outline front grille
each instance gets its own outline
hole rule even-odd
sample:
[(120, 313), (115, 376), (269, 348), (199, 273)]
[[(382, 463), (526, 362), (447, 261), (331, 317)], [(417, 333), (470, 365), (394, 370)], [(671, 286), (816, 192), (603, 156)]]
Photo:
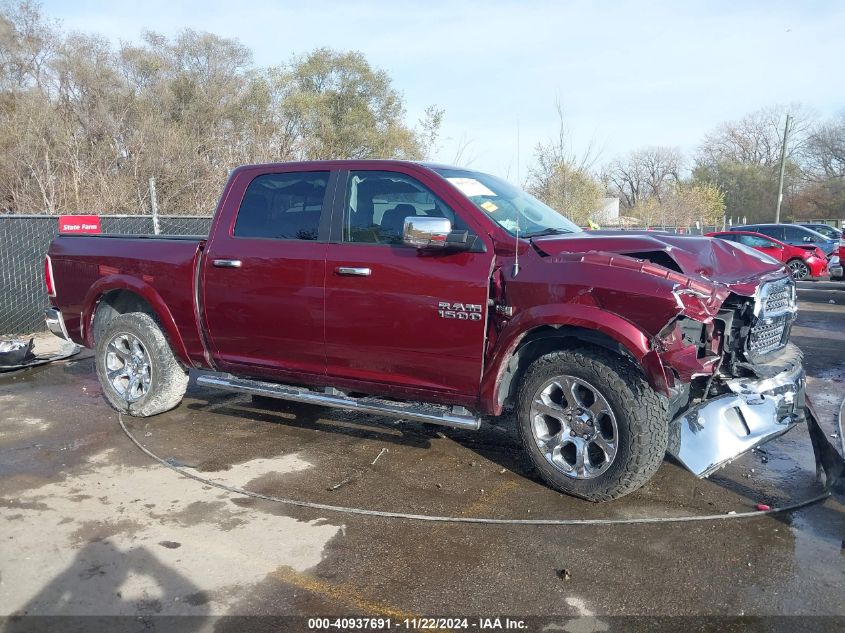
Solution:
[(749, 339), (749, 349), (752, 353), (759, 354), (764, 354), (774, 350), (787, 342), (783, 340), (784, 334), (789, 321), (788, 317), (785, 315), (773, 319), (769, 322), (760, 321), (751, 331)]
[(753, 355), (763, 355), (781, 348), (787, 344), (789, 328), (796, 312), (796, 303), (794, 282), (788, 278), (766, 284), (761, 288), (758, 297), (761, 307), (756, 323), (750, 333), (748, 340), (748, 351)]
[(793, 288), (788, 279), (770, 284), (769, 285), (769, 293), (765, 300), (763, 311), (768, 314), (779, 312), (791, 307), (793, 303)]

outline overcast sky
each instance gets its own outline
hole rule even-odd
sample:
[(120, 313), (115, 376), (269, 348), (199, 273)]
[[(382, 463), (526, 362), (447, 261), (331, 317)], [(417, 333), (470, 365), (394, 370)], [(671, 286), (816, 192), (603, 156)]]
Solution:
[(361, 50), (372, 64), (387, 70), (405, 97), (410, 120), (416, 120), (430, 103), (446, 109), (437, 161), (453, 162), (458, 146), (468, 143), (464, 156), (472, 166), (516, 180), (518, 121), (521, 177), (525, 176), (535, 144), (557, 132), (556, 98), (563, 104), (576, 149), (583, 150), (593, 139), (601, 151), (600, 163), (643, 145), (671, 145), (691, 152), (704, 134), (718, 124), (770, 104), (800, 102), (822, 117), (845, 109), (845, 2), (790, 1), (548, 2), (344, 1), (319, 0), (310, 2), (145, 0), (138, 2), (45, 0), (44, 13), (62, 20), (66, 29), (96, 32), (113, 40), (137, 40), (145, 28), (172, 35), (187, 27), (238, 39), (252, 49), (257, 66), (275, 65), (320, 46)]

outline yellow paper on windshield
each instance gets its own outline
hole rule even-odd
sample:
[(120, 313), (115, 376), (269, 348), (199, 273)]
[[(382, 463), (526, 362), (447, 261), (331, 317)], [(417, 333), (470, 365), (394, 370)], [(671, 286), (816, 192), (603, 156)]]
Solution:
[(482, 183), (474, 178), (458, 177), (448, 178), (446, 179), (457, 188), (465, 195), (470, 198), (476, 196), (495, 196), (496, 194)]
[(492, 202), (490, 201), (486, 201), (479, 205), (482, 209), (483, 209), (490, 213), (491, 213), (495, 212), (498, 208), (499, 207)]

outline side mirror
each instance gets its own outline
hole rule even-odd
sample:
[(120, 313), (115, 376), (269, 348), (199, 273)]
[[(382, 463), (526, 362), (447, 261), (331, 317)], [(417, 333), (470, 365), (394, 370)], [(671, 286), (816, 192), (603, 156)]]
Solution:
[(452, 229), (450, 220), (440, 217), (406, 217), (403, 226), (403, 243), (414, 248), (430, 250), (441, 249), (447, 247), (447, 240)]

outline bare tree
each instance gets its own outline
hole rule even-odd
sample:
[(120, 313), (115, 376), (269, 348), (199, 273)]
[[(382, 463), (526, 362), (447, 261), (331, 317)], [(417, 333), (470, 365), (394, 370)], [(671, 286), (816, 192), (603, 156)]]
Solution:
[(794, 216), (795, 202), (806, 183), (801, 164), (804, 158), (809, 133), (813, 126), (812, 118), (799, 104), (788, 106), (773, 106), (755, 111), (736, 121), (723, 123), (705, 137), (696, 155), (693, 177), (696, 182), (716, 185), (724, 192), (728, 215), (747, 217), (750, 222), (765, 222), (774, 220), (778, 196), (779, 164), (787, 111), (791, 120), (787, 145), (784, 184), (783, 217)]
[(705, 137), (699, 149), (696, 161), (700, 164), (711, 164), (722, 161), (769, 166), (776, 165), (779, 161), (783, 141), (784, 123), (787, 111), (792, 119), (789, 134), (790, 140), (787, 157), (792, 158), (800, 154), (812, 125), (811, 117), (798, 103), (788, 106), (773, 106), (759, 110), (749, 114), (737, 121), (723, 123)]
[(602, 170), (602, 180), (610, 194), (618, 196), (625, 207), (629, 209), (635, 207), (643, 201), (653, 197), (659, 201), (681, 181), (681, 175), (684, 165), (684, 156), (677, 148), (654, 146), (633, 151), (623, 158), (615, 159)]
[(796, 218), (808, 219), (831, 218), (845, 218), (845, 110), (837, 116), (815, 126), (809, 134), (802, 152), (803, 175), (806, 180), (793, 197), (792, 204)]
[(533, 169), (533, 173), (551, 173), (556, 165), (565, 164), (574, 170), (587, 172), (591, 170), (600, 156), (594, 138), (591, 139), (584, 150), (579, 152), (575, 149), (571, 133), (567, 124), (564, 110), (562, 105), (558, 99), (555, 104), (558, 121), (558, 128), (556, 136), (545, 142), (539, 143), (535, 149), (535, 165)]
[(98, 35), (64, 33), (29, 0), (0, 5), (0, 212), (52, 212), (73, 211), (147, 212), (149, 179), (156, 176), (159, 208), (168, 213), (209, 213), (229, 170), (237, 164), (307, 158), (396, 157), (425, 158), (437, 142), (443, 111), (431, 105), (416, 125), (407, 124), (403, 98), (384, 71), (372, 67), (360, 53), (319, 49), (275, 69), (254, 68), (251, 51), (238, 41), (188, 29), (171, 38), (145, 31), (139, 44), (112, 45)]
[(822, 123), (813, 128), (803, 146), (803, 161), (810, 178), (814, 180), (832, 178), (845, 179), (845, 111), (842, 111), (838, 116)]
[(477, 155), (469, 151), (474, 142), (466, 133), (463, 133), (456, 143), (454, 154), (451, 163), (454, 165), (468, 167), (477, 159)]
[(557, 136), (549, 141), (538, 143), (535, 149), (533, 166), (529, 170), (525, 187), (530, 193), (578, 224), (586, 224), (599, 209), (603, 192), (602, 185), (590, 174), (590, 169), (598, 157), (592, 141), (583, 153), (575, 152), (565, 121), (563, 109), (559, 101), (556, 105), (559, 123)]
[(56, 49), (60, 39), (58, 35), (56, 22), (44, 18), (37, 3), (29, 0), (14, 3), (4, 2), (0, 7), (0, 89), (8, 91), (22, 90), (33, 87), (46, 91), (51, 90), (49, 65), (56, 53)]

